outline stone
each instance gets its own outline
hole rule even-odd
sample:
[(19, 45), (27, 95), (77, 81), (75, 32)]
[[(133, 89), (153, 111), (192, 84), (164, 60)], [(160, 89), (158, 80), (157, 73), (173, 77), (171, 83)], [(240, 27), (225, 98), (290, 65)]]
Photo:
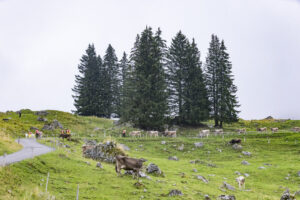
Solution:
[(267, 166), (272, 166), (272, 164), (266, 163), (263, 164)]
[(126, 151), (130, 151), (130, 149), (127, 145), (123, 144), (120, 144), (118, 145)]
[(102, 170), (103, 167), (101, 163), (99, 162), (97, 162), (96, 166), (97, 168), (101, 168)]
[(198, 172), (197, 169), (193, 169), (193, 172)]
[(183, 195), (181, 191), (176, 189), (172, 190), (171, 190), (168, 195), (171, 196), (182, 196)]
[(238, 144), (234, 144), (233, 146), (232, 144), (232, 148), (236, 150), (242, 150), (242, 146)]
[(91, 165), (91, 163), (87, 161), (85, 162), (87, 165)]
[(297, 174), (298, 176), (299, 178), (300, 176), (300, 172), (299, 170)]
[(246, 165), (250, 165), (250, 163), (249, 162), (244, 160), (244, 161), (241, 162), (241, 164)]
[(152, 163), (151, 163), (147, 166), (146, 171), (147, 173), (151, 173), (160, 174), (162, 173), (158, 166)]
[(55, 120), (53, 120), (53, 122), (49, 124), (45, 124), (43, 128), (41, 129), (44, 130), (53, 130), (58, 128), (63, 129), (63, 127), (59, 121)]
[(235, 196), (233, 195), (220, 195), (218, 198), (218, 200), (236, 200)]
[(246, 177), (247, 177), (251, 176), (247, 173), (244, 173), (245, 178)]
[(167, 159), (172, 160), (178, 161), (179, 159), (178, 160), (177, 156), (171, 156)]
[(204, 177), (200, 175), (196, 175), (196, 177), (198, 180), (202, 180), (204, 183), (208, 183), (209, 181)]
[(144, 145), (139, 145), (139, 148), (142, 148), (143, 146)]
[(242, 151), (242, 154), (247, 156), (251, 156), (252, 154), (250, 152)]
[(183, 151), (184, 149), (184, 144), (182, 144), (182, 145), (178, 147), (178, 149), (179, 151)]
[(36, 119), (38, 120), (36, 121), (45, 122), (48, 120), (46, 118), (40, 116)]
[(99, 127), (95, 127), (93, 131), (97, 131), (101, 129)]
[(166, 144), (166, 141), (161, 141), (162, 146), (163, 145)]
[(222, 187), (227, 189), (230, 190), (235, 191), (235, 188), (236, 187), (232, 186), (226, 182), (224, 180), (223, 185)]
[(194, 143), (195, 147), (198, 148), (205, 146), (204, 145), (204, 143), (202, 142), (198, 142)]
[(222, 149), (220, 149), (216, 148), (217, 151), (221, 153), (222, 151)]
[(207, 195), (204, 195), (204, 200), (210, 200), (212, 199), (208, 196), (210, 195), (205, 194)]
[(34, 115), (43, 116), (47, 116), (49, 113), (46, 111), (38, 111), (34, 113), (36, 114)]
[(66, 148), (70, 148), (70, 146), (66, 144), (65, 147)]
[(283, 194), (280, 199), (281, 200), (295, 200), (295, 199), (294, 195), (291, 195), (288, 188)]
[(262, 166), (257, 169), (267, 169), (263, 166)]
[(241, 175), (241, 173), (237, 171), (233, 172), (237, 175)]

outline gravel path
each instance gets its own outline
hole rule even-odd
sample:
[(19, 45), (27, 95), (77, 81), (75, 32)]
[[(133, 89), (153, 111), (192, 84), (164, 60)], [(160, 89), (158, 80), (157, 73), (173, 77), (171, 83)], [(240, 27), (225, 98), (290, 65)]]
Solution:
[(23, 147), (23, 149), (17, 152), (4, 156), (0, 156), (0, 166), (8, 165), (13, 163), (17, 162), (30, 158), (44, 154), (52, 151), (55, 150), (55, 149), (39, 143), (34, 140), (36, 139), (20, 139), (19, 142)]

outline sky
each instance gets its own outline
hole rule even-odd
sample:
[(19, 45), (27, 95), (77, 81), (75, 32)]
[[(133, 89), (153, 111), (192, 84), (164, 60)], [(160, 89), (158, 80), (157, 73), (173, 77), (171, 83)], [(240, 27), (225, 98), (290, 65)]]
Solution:
[(15, 110), (27, 108), (34, 110), (55, 109), (69, 112), (74, 109), (71, 89), (74, 85), (75, 77), (78, 72), (77, 66), (89, 43), (94, 43), (97, 53), (103, 56), (109, 43), (116, 49), (117, 55), (120, 59), (123, 51), (130, 52), (137, 34), (142, 32), (146, 26), (151, 26), (155, 31), (159, 26), (162, 31), (162, 36), (169, 44), (176, 33), (180, 30), (190, 39), (194, 38), (201, 53), (201, 59), (204, 63), (212, 33), (225, 41), (233, 66), (233, 72), (238, 90), (237, 96), (241, 105), (239, 117), (246, 119), (261, 119), (271, 115), (276, 118), (290, 119), (300, 119), (300, 0), (167, 0), (112, 0), (108, 1), (96, 0), (53, 0), (49, 1), (31, 0), (0, 0), (0, 111)]

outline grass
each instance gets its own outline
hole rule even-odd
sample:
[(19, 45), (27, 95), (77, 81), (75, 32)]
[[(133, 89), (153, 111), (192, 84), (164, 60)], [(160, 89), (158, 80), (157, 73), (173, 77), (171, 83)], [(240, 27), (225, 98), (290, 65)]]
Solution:
[(12, 139), (10, 135), (7, 134), (2, 131), (0, 131), (0, 155), (4, 155), (4, 153), (9, 154), (17, 151), (21, 149), (23, 147), (17, 143)]
[[(278, 200), (287, 186), (291, 192), (299, 191), (300, 179), (297, 174), (300, 164), (299, 150), (300, 134), (287, 131), (293, 126), (297, 126), (298, 121), (294, 122), (289, 122), (289, 126), (283, 125), (286, 129), (274, 134), (268, 133), (249, 133), (245, 136), (225, 135), (224, 139), (220, 136), (213, 136), (201, 139), (193, 137), (200, 131), (195, 128), (179, 128), (180, 136), (176, 138), (121, 138), (118, 133), (125, 127), (113, 127), (112, 122), (108, 120), (91, 117), (80, 117), (57, 111), (50, 111), (49, 120), (57, 119), (66, 127), (77, 133), (79, 142), (65, 141), (60, 141), (71, 146), (71, 148), (60, 147), (55, 151), (45, 155), (23, 161), (0, 169), (0, 199), (49, 199), (54, 196), (58, 199), (75, 199), (77, 186), (79, 185), (81, 199), (204, 199), (204, 195), (208, 194), (213, 200), (222, 194), (233, 194), (238, 199), (257, 199)], [(107, 136), (111, 134), (111, 138), (130, 147), (129, 156), (139, 158), (144, 158), (148, 160), (145, 165), (151, 162), (157, 164), (164, 173), (165, 177), (150, 175), (151, 180), (141, 178), (143, 186), (137, 189), (134, 185), (137, 181), (128, 176), (117, 177), (114, 165), (102, 162), (103, 169), (96, 168), (96, 161), (82, 157), (81, 147), (84, 143), (85, 138), (100, 141), (107, 139), (104, 135), (104, 128)], [(6, 130), (24, 130), (29, 126), (35, 125), (41, 127), (42, 122), (35, 122), (37, 118), (31, 110), (30, 114), (19, 120), (16, 114), (11, 114), (12, 120), (6, 123)], [(251, 152), (252, 156), (245, 156), (239, 151), (233, 149), (227, 143), (231, 138), (240, 137), (243, 141), (243, 151)], [(246, 191), (240, 191), (234, 179), (238, 176), (234, 172), (247, 173), (251, 176), (246, 178)], [(184, 195), (173, 198), (166, 196), (171, 189), (180, 189)], [(225, 181), (235, 187), (237, 191), (222, 191), (220, 187)], [(201, 175), (210, 180), (208, 184), (196, 179), (195, 175)], [(228, 130), (234, 130), (242, 125), (238, 123), (224, 127)], [(50, 177), (48, 188), (48, 193), (45, 193), (46, 176), (49, 171)], [(194, 142), (203, 142), (204, 146), (200, 148), (195, 148)], [(50, 140), (58, 139), (51, 137), (41, 142), (51, 145)], [(250, 123), (246, 125), (247, 130), (254, 130), (255, 126)], [(168, 160), (168, 156), (177, 156), (179, 161)], [(247, 160), (251, 165), (241, 165), (242, 160)], [(259, 127), (271, 122), (259, 121)], [(184, 143), (184, 150), (179, 152), (178, 147)], [(198, 164), (191, 164), (190, 160), (199, 160)], [(96, 126), (103, 130), (94, 131)], [(162, 140), (166, 141), (165, 145), (160, 144)], [(257, 169), (263, 165), (266, 169)], [(199, 172), (192, 172), (196, 168)], [(222, 149), (221, 153), (216, 149)]]

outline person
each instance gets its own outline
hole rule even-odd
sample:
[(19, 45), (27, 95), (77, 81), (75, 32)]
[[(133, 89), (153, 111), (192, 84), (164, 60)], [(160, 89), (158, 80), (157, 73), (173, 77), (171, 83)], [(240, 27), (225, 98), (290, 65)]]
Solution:
[(64, 130), (62, 128), (61, 133), (62, 134), (64, 134)]
[(22, 114), (20, 110), (19, 112), (19, 117), (20, 119)]
[(66, 134), (70, 134), (70, 130), (68, 128), (66, 131)]
[(126, 130), (123, 130), (122, 133), (122, 137), (125, 137), (126, 135)]

